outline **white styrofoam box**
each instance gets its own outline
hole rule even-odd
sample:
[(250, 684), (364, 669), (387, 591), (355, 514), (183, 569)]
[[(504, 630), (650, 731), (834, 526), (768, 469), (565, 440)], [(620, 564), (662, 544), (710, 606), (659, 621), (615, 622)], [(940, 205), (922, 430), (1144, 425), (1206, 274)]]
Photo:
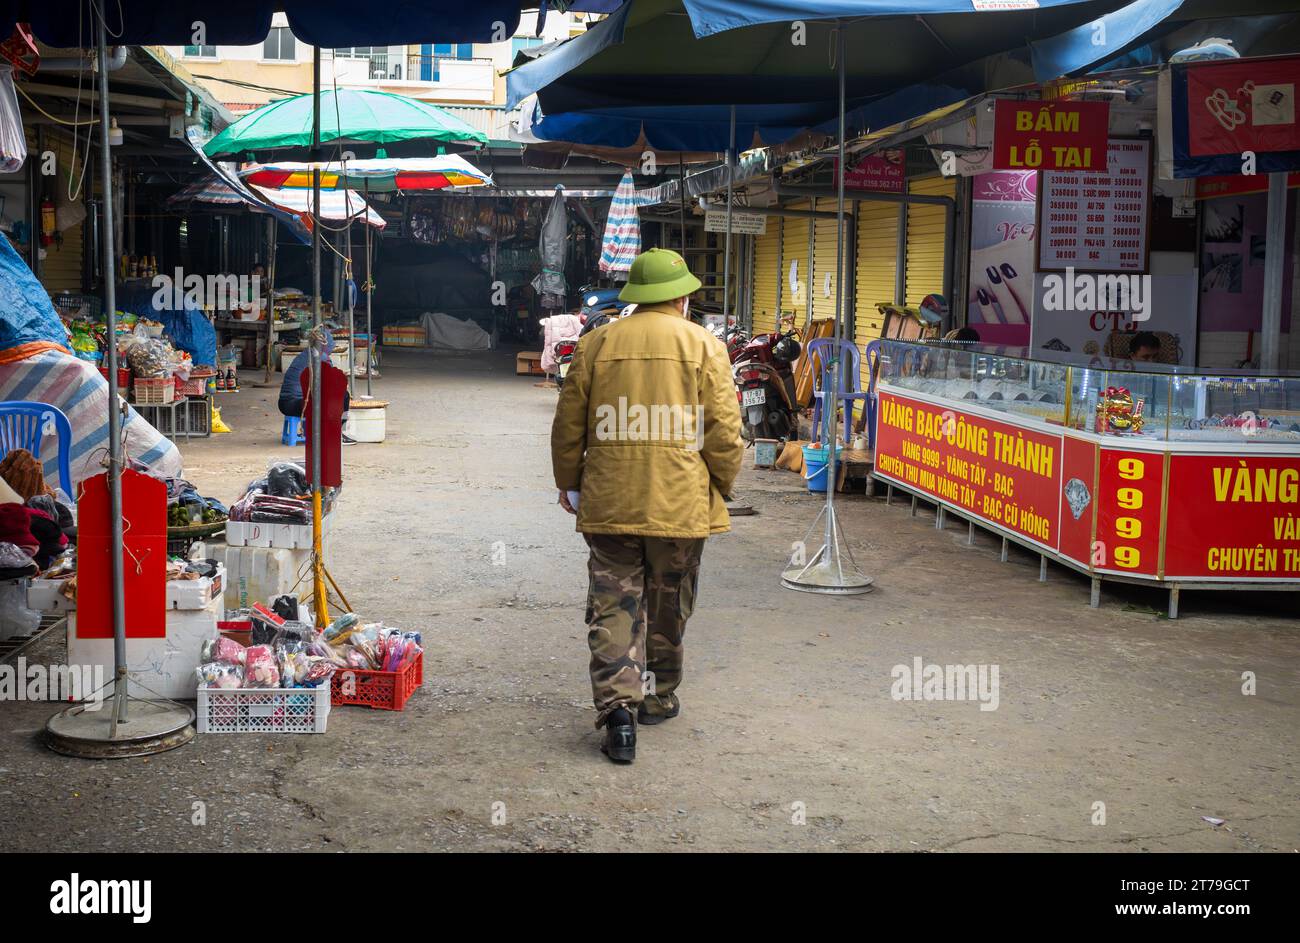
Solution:
[(269, 604), (275, 597), (293, 591), (301, 575), (310, 568), (311, 549), (301, 550), (240, 546), (228, 546), (225, 555), (226, 586), (224, 596), (224, 609), (248, 609), (255, 603)]
[(350, 436), (359, 442), (370, 443), (380, 443), (384, 441), (386, 434), (386, 407), (359, 409), (354, 408), (349, 411), (349, 419), (344, 428), (344, 433)]
[[(176, 699), (194, 699), (198, 682), (195, 671), (199, 663), (200, 649), (203, 641), (216, 636), (220, 605), (215, 602), (207, 608), (198, 610), (168, 610), (166, 621), (166, 638), (126, 639), (126, 657), (134, 695), (146, 698), (155, 695)], [(114, 642), (113, 638), (83, 639), (76, 636), (76, 611), (69, 616), (67, 635), (68, 664), (73, 665), (102, 666), (105, 678), (112, 678), (114, 670)]]
[(197, 687), (196, 727), (198, 733), (276, 733), (299, 734), (325, 733), (331, 705), (331, 684), (327, 681), (314, 688), (238, 688), (228, 689)]
[[(231, 547), (242, 546), (287, 549), (312, 549), (312, 528), (310, 524), (299, 525), (233, 521), (227, 521), (225, 528), (226, 543)], [(322, 521), (322, 540), (332, 529), (333, 513), (326, 513)]]
[(45, 612), (69, 612), (75, 609), (75, 600), (68, 599), (59, 591), (67, 579), (33, 579), (28, 581), (27, 600), (28, 608)]
[(205, 608), (221, 595), (224, 586), (225, 566), (218, 562), (216, 575), (195, 580), (178, 580), (168, 581), (166, 585), (166, 605), (168, 609), (181, 610), (196, 610)]

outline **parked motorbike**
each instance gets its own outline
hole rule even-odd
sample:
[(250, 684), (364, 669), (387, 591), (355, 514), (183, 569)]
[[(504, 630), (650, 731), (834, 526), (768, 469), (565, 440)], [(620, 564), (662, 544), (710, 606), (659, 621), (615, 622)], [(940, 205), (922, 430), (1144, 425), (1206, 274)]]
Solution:
[(797, 430), (796, 418), (797, 410), (793, 365), (800, 355), (801, 347), (796, 329), (756, 335), (743, 344), (733, 362), (733, 375), (737, 388), (737, 396), (741, 407), (742, 437), (750, 443), (756, 438), (789, 439)]
[(556, 375), (556, 382), (557, 390), (562, 388), (577, 345), (577, 339), (568, 339), (557, 342), (554, 346), (554, 355), (557, 366)]

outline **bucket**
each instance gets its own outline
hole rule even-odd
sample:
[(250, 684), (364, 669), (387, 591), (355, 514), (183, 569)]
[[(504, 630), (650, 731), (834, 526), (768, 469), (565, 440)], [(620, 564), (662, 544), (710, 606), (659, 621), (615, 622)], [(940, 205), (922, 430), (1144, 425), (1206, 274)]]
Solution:
[(776, 462), (778, 451), (779, 439), (755, 438), (754, 443), (755, 448), (754, 455), (754, 468), (771, 468)]
[[(826, 492), (826, 468), (828, 456), (828, 450), (823, 447), (808, 445), (802, 446), (805, 468), (804, 475), (807, 487), (810, 492)], [(843, 446), (836, 446), (837, 469), (842, 458)]]

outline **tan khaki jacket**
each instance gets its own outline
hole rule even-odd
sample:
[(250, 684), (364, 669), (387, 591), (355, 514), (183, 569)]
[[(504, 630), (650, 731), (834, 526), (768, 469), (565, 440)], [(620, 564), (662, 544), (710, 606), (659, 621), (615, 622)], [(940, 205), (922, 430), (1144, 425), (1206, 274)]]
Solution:
[(668, 303), (640, 307), (631, 315), (605, 325), (582, 339), (575, 351), (556, 410), (551, 437), (553, 468), (557, 488), (581, 491), (576, 528), (584, 533), (699, 538), (730, 529), (723, 494), (729, 494), (742, 461), (739, 408), (725, 345), (705, 329), (684, 318)]

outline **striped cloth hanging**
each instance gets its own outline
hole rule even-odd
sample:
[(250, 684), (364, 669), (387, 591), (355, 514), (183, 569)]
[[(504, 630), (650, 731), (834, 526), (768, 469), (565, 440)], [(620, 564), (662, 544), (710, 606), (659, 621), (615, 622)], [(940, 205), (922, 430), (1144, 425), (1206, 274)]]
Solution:
[(601, 273), (620, 276), (625, 279), (633, 261), (640, 251), (641, 242), (638, 207), (650, 201), (649, 195), (636, 191), (633, 174), (628, 170), (623, 176), (613, 196), (604, 234), (599, 265)]

